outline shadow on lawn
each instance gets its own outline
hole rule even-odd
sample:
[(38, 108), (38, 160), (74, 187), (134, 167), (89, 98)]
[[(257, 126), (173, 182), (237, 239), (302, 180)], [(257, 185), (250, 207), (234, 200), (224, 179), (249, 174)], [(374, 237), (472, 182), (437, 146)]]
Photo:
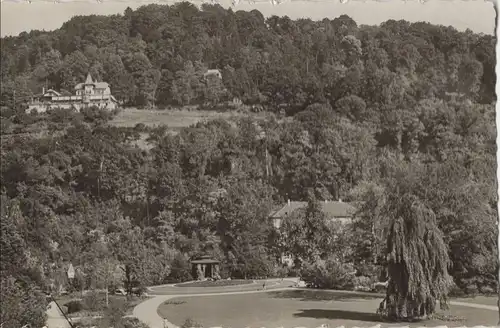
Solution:
[(270, 292), (269, 295), (275, 298), (301, 299), (301, 301), (343, 301), (366, 300), (378, 300), (382, 301), (384, 296), (379, 294), (372, 294), (374, 295), (348, 293), (340, 291), (336, 292), (325, 291), (319, 290), (294, 290), (290, 291), (280, 291)]
[(359, 312), (340, 310), (312, 309), (305, 309), (293, 315), (296, 317), (310, 318), (321, 319), (331, 319), (360, 321), (377, 323), (382, 322), (386, 322), (380, 316), (375, 313), (369, 313)]

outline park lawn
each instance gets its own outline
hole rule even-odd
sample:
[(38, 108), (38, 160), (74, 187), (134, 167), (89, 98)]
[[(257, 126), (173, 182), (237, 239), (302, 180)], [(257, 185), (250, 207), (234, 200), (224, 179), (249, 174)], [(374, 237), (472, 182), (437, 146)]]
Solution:
[(381, 300), (380, 295), (362, 296), (345, 293), (327, 293), (319, 291), (277, 291), (273, 292), (249, 294), (193, 297), (181, 297), (170, 300), (158, 307), (158, 314), (176, 325), (180, 326), (189, 318), (206, 327), (217, 326), (238, 328), (249, 327), (292, 327), (296, 326), (315, 327), (325, 324), (332, 326), (368, 326), (380, 324), (384, 327), (397, 326), (405, 326), (416, 327), (446, 325), (450, 327), (483, 325), (496, 326), (499, 314), (495, 311), (458, 306), (451, 306), (449, 311), (438, 311), (437, 318), (446, 318), (447, 320), (434, 319), (421, 322), (392, 324), (388, 323), (383, 323), (375, 312)]
[(185, 283), (181, 283), (174, 286), (179, 287), (216, 287), (233, 286), (244, 285), (253, 284), (253, 280), (226, 280), (210, 281), (206, 280), (208, 281), (198, 281)]
[(477, 296), (473, 297), (455, 298), (452, 299), (452, 301), (471, 303), (482, 304), (484, 305), (497, 306), (498, 298), (497, 296)]

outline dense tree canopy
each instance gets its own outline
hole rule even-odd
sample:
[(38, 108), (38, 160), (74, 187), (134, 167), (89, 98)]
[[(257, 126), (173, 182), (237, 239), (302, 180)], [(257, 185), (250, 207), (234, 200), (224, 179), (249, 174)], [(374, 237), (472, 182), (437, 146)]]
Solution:
[[(2, 94), (4, 102), (12, 103), (15, 89), (17, 102), (25, 101), (31, 94), (40, 92), (42, 86), (70, 90), (90, 72), (98, 79), (108, 82), (117, 98), (127, 104), (137, 106), (155, 105), (159, 106), (216, 103), (237, 97), (247, 103), (260, 103), (270, 109), (282, 104), (290, 112), (301, 110), (316, 102), (329, 102), (337, 112), (350, 111), (348, 117), (363, 120), (380, 119), (382, 107), (388, 115), (393, 109), (414, 107), (421, 98), (446, 98), (449, 93), (459, 93), (478, 103), (489, 104), (494, 100), (495, 64), (493, 52), (495, 41), (493, 36), (458, 31), (451, 27), (436, 26), (426, 23), (412, 23), (390, 20), (378, 27), (357, 25), (348, 15), (320, 21), (273, 16), (266, 19), (256, 9), (251, 12), (227, 10), (218, 5), (203, 4), (200, 8), (186, 2), (170, 6), (153, 4), (126, 11), (123, 15), (103, 16), (76, 16), (54, 32), (34, 31), (2, 39)], [(203, 79), (206, 69), (218, 69), (224, 74), (223, 85), (218, 85), (217, 80)]]

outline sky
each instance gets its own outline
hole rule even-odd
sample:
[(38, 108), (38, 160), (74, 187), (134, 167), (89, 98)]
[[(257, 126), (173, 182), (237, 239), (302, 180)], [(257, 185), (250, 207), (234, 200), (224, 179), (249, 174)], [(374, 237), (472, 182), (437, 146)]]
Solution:
[[(423, 4), (415, 0), (406, 1), (398, 0), (352, 0), (343, 4), (336, 0), (291, 0), (276, 6), (268, 2), (249, 3), (245, 0), (241, 0), (233, 10), (247, 10), (257, 9), (265, 16), (276, 15), (281, 16), (288, 15), (291, 19), (302, 18), (310, 18), (314, 20), (320, 20), (326, 17), (332, 19), (346, 13), (359, 24), (374, 25), (390, 19), (404, 19), (411, 22), (423, 21), (447, 26), (451, 25), (462, 31), (468, 28), (478, 33), (494, 34), (495, 22), (495, 15), (492, 2), (483, 0), (430, 0)], [(43, 30), (53, 30), (61, 27), (63, 23), (76, 15), (87, 15), (94, 14), (99, 15), (122, 14), (127, 7), (134, 9), (148, 3), (158, 3), (173, 4), (167, 0), (147, 1), (121, 0), (103, 0), (100, 4), (95, 0), (56, 0), (60, 3), (51, 2), (40, 0), (32, 0), (31, 4), (25, 0), (3, 0), (1, 7), (1, 36), (17, 35), (21, 32), (34, 29)], [(230, 0), (220, 0), (219, 3), (226, 8), (230, 6)]]

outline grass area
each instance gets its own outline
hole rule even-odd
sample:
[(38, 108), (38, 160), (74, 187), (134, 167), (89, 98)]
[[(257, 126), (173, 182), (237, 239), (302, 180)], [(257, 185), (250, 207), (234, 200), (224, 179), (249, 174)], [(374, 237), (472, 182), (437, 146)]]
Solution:
[(208, 281), (200, 281), (192, 282), (177, 284), (176, 287), (218, 287), (231, 286), (244, 285), (251, 284), (254, 282), (251, 280), (226, 280), (210, 281), (206, 280)]
[(472, 297), (453, 298), (453, 301), (462, 302), (473, 303), (486, 305), (493, 306), (497, 306), (498, 298), (498, 296), (476, 296)]
[[(84, 299), (76, 295), (70, 295), (62, 296), (55, 299), (61, 307), (62, 307), (72, 301), (80, 301), (82, 305), (82, 309), (78, 312), (68, 313), (67, 316), (71, 318), (77, 317), (92, 316), (98, 316), (102, 315), (104, 310), (105, 304), (105, 293), (100, 293), (96, 301), (98, 305), (96, 310), (90, 310), (87, 305), (84, 295)], [(144, 301), (147, 297), (139, 297), (133, 296), (127, 299), (127, 296), (117, 295), (109, 295), (109, 302), (118, 301), (125, 301), (125, 305), (126, 315), (131, 315), (135, 306)]]
[[(242, 327), (292, 327), (297, 326), (316, 327), (322, 324), (328, 324), (332, 326), (369, 326), (383, 323), (375, 312), (381, 300), (378, 295), (368, 296), (362, 296), (345, 293), (330, 293), (318, 291), (278, 291), (269, 293), (191, 297), (181, 297), (170, 300), (160, 306), (158, 312), (160, 316), (165, 317), (174, 324), (180, 326), (189, 318), (207, 327), (214, 326)], [(450, 327), (484, 325), (497, 325), (498, 313), (494, 311), (458, 306), (450, 306), (450, 310), (438, 312), (434, 319), (421, 322), (397, 324), (384, 323), (383, 326), (405, 326), (416, 327), (446, 325)]]
[[(154, 126), (165, 125), (176, 132), (182, 128), (190, 126), (204, 120), (223, 118), (227, 119), (240, 116), (244, 116), (247, 114), (239, 113), (234, 111), (222, 112), (195, 110), (182, 109), (162, 110), (142, 110), (131, 108), (127, 108), (120, 111), (113, 119), (110, 123), (116, 126), (129, 127), (133, 127), (137, 124), (142, 123), (147, 126)], [(257, 114), (251, 114), (254, 116)]]
[[(127, 108), (121, 110), (110, 122), (111, 125), (122, 127), (133, 127), (140, 123), (150, 127), (165, 125), (168, 127), (168, 132), (175, 135), (183, 128), (188, 127), (202, 121), (210, 120), (218, 118), (229, 119), (251, 115), (254, 117), (264, 117), (266, 113), (253, 113), (249, 114), (235, 111), (221, 112), (191, 109), (146, 110), (141, 110), (133, 108)], [(149, 150), (153, 146), (147, 142), (148, 133), (141, 133), (141, 138), (134, 143), (142, 149)]]

